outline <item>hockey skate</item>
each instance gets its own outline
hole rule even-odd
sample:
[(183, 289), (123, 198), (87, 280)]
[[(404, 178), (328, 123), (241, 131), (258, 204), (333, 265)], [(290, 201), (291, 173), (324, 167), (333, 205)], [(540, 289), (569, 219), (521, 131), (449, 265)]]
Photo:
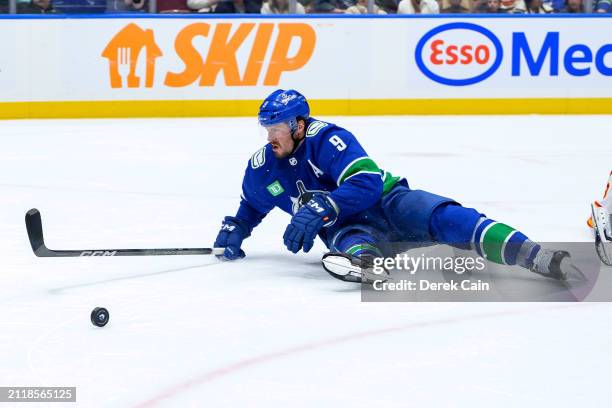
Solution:
[(364, 256), (358, 257), (339, 252), (330, 252), (323, 255), (322, 262), (324, 269), (332, 276), (343, 281), (372, 284), (375, 281), (386, 281), (389, 277), (388, 273), (383, 267), (375, 268), (372, 256)]
[(538, 252), (529, 271), (531, 271), (541, 275), (547, 277), (563, 281), (572, 280), (585, 281), (586, 278), (579, 268), (572, 263), (570, 255), (568, 251), (544, 249), (542, 247)]
[(611, 250), (612, 242), (612, 220), (610, 215), (605, 208), (596, 206), (595, 204), (591, 204), (593, 229), (595, 240), (596, 251), (601, 261), (608, 266), (612, 266), (612, 248)]

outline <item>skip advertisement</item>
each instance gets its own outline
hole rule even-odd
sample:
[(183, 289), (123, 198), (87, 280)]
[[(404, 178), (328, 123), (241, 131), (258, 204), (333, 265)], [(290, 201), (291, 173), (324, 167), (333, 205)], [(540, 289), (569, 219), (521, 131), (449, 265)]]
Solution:
[(86, 117), (251, 115), (262, 97), (276, 88), (295, 88), (306, 94), (322, 114), (530, 113), (612, 113), (612, 19), (604, 17), (496, 18), (345, 18), (341, 17), (267, 18), (198, 18), (172, 16), (163, 18), (70, 18), (0, 19), (0, 36), (15, 40), (5, 43), (0, 61), (0, 117)]

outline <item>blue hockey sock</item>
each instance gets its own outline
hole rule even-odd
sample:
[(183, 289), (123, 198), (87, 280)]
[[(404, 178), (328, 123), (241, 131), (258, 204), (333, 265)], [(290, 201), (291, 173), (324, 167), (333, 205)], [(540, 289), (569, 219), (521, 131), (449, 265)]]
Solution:
[(490, 219), (473, 209), (454, 204), (438, 207), (432, 215), (431, 224), (432, 234), (436, 241), (441, 242), (464, 249), (473, 247), (479, 255), (494, 263), (510, 265), (518, 264), (526, 268), (530, 268), (536, 255), (540, 248), (538, 244), (531, 241), (521, 232), (505, 224)]
[(335, 248), (340, 252), (341, 252), (358, 257), (365, 254), (374, 256), (375, 257), (382, 257), (383, 255), (377, 246), (373, 237), (366, 233), (361, 231), (356, 231), (353, 233), (348, 233), (343, 235), (340, 240), (336, 243)]

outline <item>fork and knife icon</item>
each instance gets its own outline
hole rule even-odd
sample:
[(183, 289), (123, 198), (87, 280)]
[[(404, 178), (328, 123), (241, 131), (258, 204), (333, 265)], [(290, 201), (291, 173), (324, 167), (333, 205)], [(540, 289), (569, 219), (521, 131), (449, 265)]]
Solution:
[(131, 56), (131, 48), (127, 47), (118, 47), (117, 50), (117, 71), (121, 78), (122, 85), (127, 83), (129, 86), (128, 78), (131, 72), (135, 72), (135, 65), (132, 71), (132, 64), (137, 64), (135, 59), (132, 63)]

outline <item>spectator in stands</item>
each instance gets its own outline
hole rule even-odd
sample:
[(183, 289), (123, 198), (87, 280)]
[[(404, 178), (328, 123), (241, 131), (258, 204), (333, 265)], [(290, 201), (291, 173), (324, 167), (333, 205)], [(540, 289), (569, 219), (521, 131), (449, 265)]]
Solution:
[(567, 0), (542, 0), (542, 3), (549, 6), (552, 10), (553, 13), (557, 13), (562, 12), (565, 6), (565, 1)]
[(313, 0), (307, 12), (312, 13), (343, 13), (343, 10), (337, 8), (334, 1), (330, 0)]
[(499, 9), (501, 13), (516, 14), (521, 14), (526, 12), (526, 6), (524, 0), (500, 0), (500, 5)]
[(612, 0), (598, 0), (594, 10), (598, 13), (611, 13), (612, 11)]
[(564, 13), (584, 13), (584, 6), (582, 0), (566, 0), (565, 3), (565, 7), (559, 12)]
[(484, 11), (479, 11), (479, 13), (494, 14), (502, 13), (501, 12), (499, 8), (500, 2), (499, 0), (487, 0), (487, 2), (483, 3), (485, 7)]
[(398, 5), (397, 15), (398, 14), (416, 14), (420, 13), (420, 5), (418, 1), (419, 0), (401, 0)]
[(298, 4), (299, 2), (304, 8), (306, 13), (308, 13), (311, 6), (312, 0), (298, 0)]
[(22, 14), (43, 14), (56, 13), (56, 11), (53, 7), (51, 0), (32, 0), (27, 3), (19, 3), (17, 6), (17, 13)]
[(500, 0), (487, 0), (486, 4), (486, 8), (484, 12), (484, 13), (491, 14), (496, 14), (501, 12), (500, 9)]
[(487, 0), (472, 0), (471, 5), (471, 12), (474, 13), (487, 13)]
[(4, 14), (9, 12), (9, 9), (8, 0), (0, 0), (0, 14)]
[(549, 14), (553, 12), (553, 8), (549, 5), (542, 2), (542, 0), (525, 0), (526, 7), (526, 14)]
[(221, 0), (187, 0), (187, 5), (189, 9), (197, 11), (203, 13), (210, 13), (216, 6), (216, 4)]
[(260, 14), (262, 6), (262, 0), (222, 0), (216, 3), (216, 7), (212, 11), (212, 13), (223, 14)]
[(186, 0), (157, 0), (157, 9), (159, 13), (189, 13), (190, 11), (187, 5)]
[(311, 13), (325, 13), (340, 14), (344, 13), (346, 9), (354, 4), (348, 3), (343, 0), (314, 0), (311, 4), (309, 11)]
[(144, 12), (148, 11), (148, 0), (107, 0), (107, 10), (111, 12)]
[(398, 10), (398, 1), (400, 0), (375, 0), (375, 4), (382, 10), (386, 13), (389, 14), (397, 14)]
[[(367, 9), (368, 5), (368, 0), (357, 0), (356, 4), (347, 8), (345, 12), (347, 14), (369, 14)], [(380, 9), (375, 3), (373, 6), (373, 14), (388, 14), (384, 10)]]
[(443, 9), (441, 13), (448, 14), (459, 14), (470, 13), (470, 10), (462, 5), (462, 0), (449, 0), (449, 6)]
[[(269, 0), (264, 2), (261, 8), (261, 14), (289, 14), (289, 0)], [(305, 10), (303, 6), (298, 2), (296, 2), (296, 9), (295, 14), (305, 14)]]
[(435, 0), (403, 0), (399, 2), (397, 13), (400, 14), (440, 14), (440, 8), (438, 2)]

